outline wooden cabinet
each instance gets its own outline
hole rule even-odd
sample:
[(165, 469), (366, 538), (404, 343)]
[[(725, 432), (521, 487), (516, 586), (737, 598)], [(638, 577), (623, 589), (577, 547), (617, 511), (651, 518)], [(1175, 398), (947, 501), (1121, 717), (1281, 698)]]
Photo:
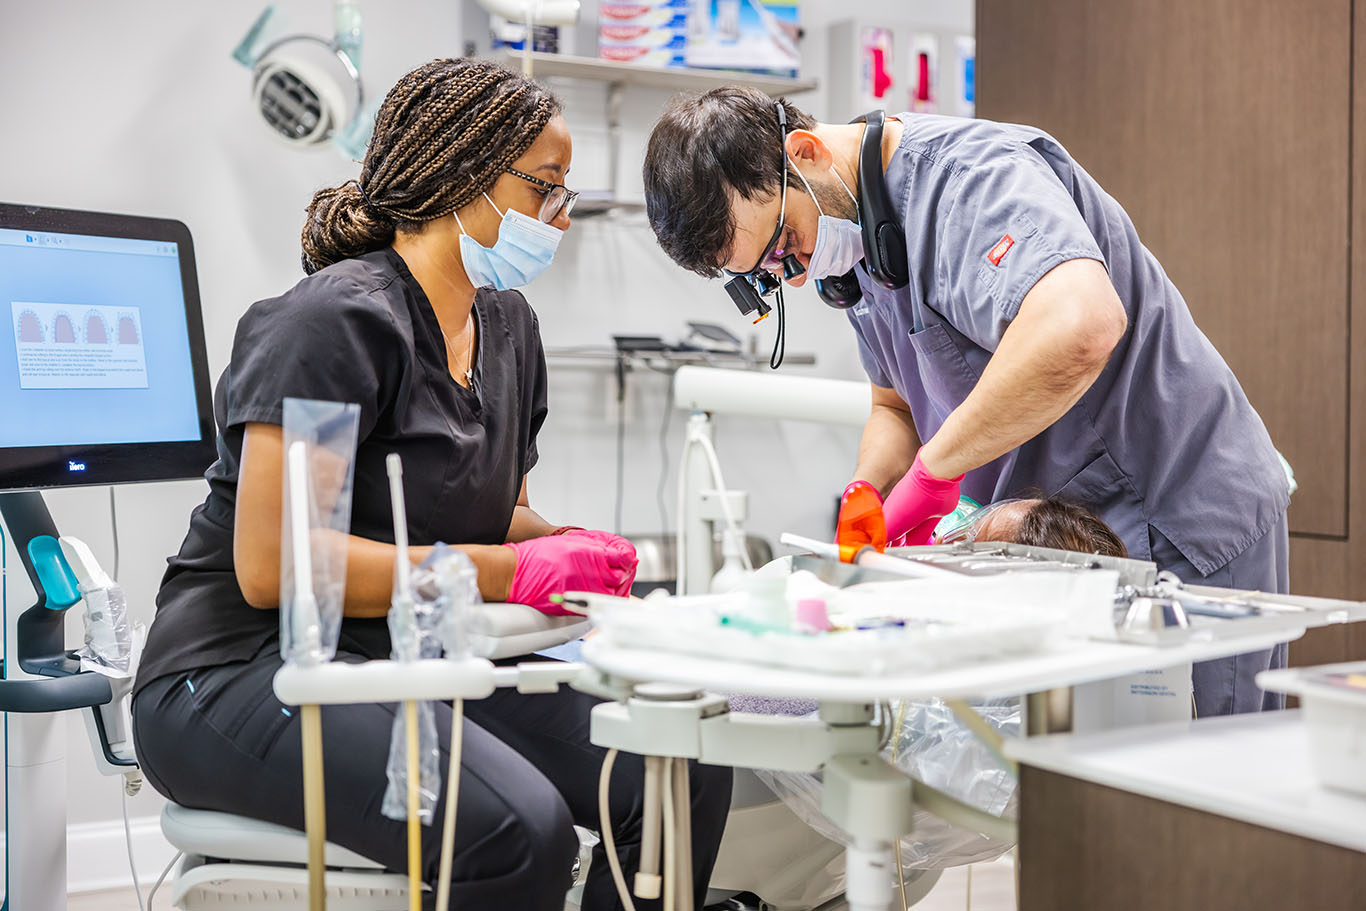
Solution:
[[(1353, 344), (1353, 331), (1366, 334), (1366, 188), (1366, 142), (1366, 5), (1344, 0), (1302, 0), (1293, 4), (1240, 0), (1143, 0), (1102, 4), (1083, 0), (977, 0), (977, 111), (984, 118), (1028, 123), (1053, 133), (1130, 213), (1142, 237), (1181, 291), (1200, 326), (1232, 366), (1279, 447), (1295, 468), (1300, 487), (1291, 504), (1291, 585), (1295, 592), (1366, 599), (1366, 344)], [(1366, 634), (1340, 629), (1316, 636), (1300, 648), (1297, 663), (1317, 648), (1325, 660), (1352, 652), (1366, 657)]]

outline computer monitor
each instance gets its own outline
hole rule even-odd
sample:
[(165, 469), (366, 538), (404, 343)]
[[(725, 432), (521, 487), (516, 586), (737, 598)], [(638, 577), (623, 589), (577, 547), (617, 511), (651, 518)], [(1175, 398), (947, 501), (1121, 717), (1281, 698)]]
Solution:
[(9, 338), (0, 340), (0, 491), (200, 477), (215, 458), (212, 406), (192, 239), (180, 221), (0, 203), (0, 309), (10, 322)]

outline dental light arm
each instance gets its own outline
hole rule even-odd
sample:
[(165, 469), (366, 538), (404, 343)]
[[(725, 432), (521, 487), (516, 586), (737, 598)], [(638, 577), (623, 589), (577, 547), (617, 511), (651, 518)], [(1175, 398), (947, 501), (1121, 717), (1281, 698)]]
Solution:
[(777, 419), (799, 420), (861, 427), (866, 421), (871, 408), (870, 386), (865, 382), (860, 382), (704, 367), (684, 366), (676, 372), (674, 399), (677, 408), (714, 414), (728, 414)]
[(711, 414), (728, 414), (862, 426), (871, 410), (871, 395), (867, 383), (703, 367), (684, 366), (675, 375), (674, 406), (691, 412), (679, 478), (677, 591), (681, 594), (704, 592), (715, 569), (712, 551), (712, 523), (719, 518), (738, 531), (737, 509), (732, 508), (731, 497), (745, 503), (738, 493), (721, 489), (720, 465), (712, 443)]

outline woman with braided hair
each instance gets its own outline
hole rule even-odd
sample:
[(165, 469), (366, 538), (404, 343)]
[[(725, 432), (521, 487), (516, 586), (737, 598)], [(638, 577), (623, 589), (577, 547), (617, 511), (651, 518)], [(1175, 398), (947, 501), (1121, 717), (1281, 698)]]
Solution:
[[(554, 613), (548, 595), (565, 590), (628, 592), (637, 565), (633, 548), (617, 535), (549, 524), (529, 507), (526, 476), (537, 460), (536, 437), (547, 413), (547, 373), (536, 317), (519, 291), (549, 265), (576, 198), (564, 185), (571, 158), (571, 139), (554, 97), (530, 80), (486, 61), (435, 60), (402, 77), (382, 104), (358, 179), (316, 193), (302, 229), (304, 279), (283, 295), (253, 304), (238, 324), (230, 363), (215, 392), (219, 460), (206, 473), (210, 488), (164, 578), (134, 691), (134, 730), (140, 761), (155, 789), (184, 806), (229, 812), (303, 828), (299, 719), (275, 699), (270, 682), (280, 665), (278, 632), (283, 398), (356, 402), (360, 413), (346, 592), (338, 660), (386, 659), (394, 550), (384, 461), (389, 451), (402, 454), (413, 560), (423, 560), (438, 540), (456, 545), (472, 558), (485, 601), (521, 602)], [(452, 896), (458, 909), (561, 909), (578, 847), (573, 824), (598, 829), (597, 781), (604, 752), (588, 742), (591, 697), (572, 691), (532, 696), (502, 690), (466, 705)], [(404, 825), (380, 814), (393, 705), (324, 706), (328, 839), (397, 871), (407, 868)], [(730, 770), (697, 765), (692, 772), (696, 896), (703, 897), (730, 801)], [(643, 763), (622, 757), (614, 771), (612, 826), (628, 876), (639, 860)], [(619, 908), (605, 858), (596, 856), (584, 894), (583, 909)], [(441, 846), (433, 828), (423, 843), (423, 876), (435, 882)], [(437, 705), (438, 741), (445, 750), (453, 717), (448, 705)]]

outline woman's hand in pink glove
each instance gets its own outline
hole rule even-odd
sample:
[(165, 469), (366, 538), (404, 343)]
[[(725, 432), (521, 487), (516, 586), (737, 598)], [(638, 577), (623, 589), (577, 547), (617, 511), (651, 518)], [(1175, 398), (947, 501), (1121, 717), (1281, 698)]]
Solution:
[(618, 589), (608, 593), (623, 597), (627, 596), (634, 581), (638, 561), (634, 546), (624, 537), (609, 532), (578, 527), (566, 527), (556, 533), (566, 536), (571, 536), (596, 542), (612, 553), (627, 552), (630, 558), (630, 575)]
[(888, 495), (883, 506), (887, 539), (891, 546), (912, 546), (927, 544), (938, 521), (957, 507), (960, 495), (959, 483), (963, 478), (942, 479), (929, 474), (918, 452), (913, 466)]
[(575, 531), (506, 544), (516, 552), (516, 563), (508, 598), (509, 602), (527, 604), (549, 615), (571, 615), (563, 607), (550, 601), (550, 596), (568, 591), (585, 591), (624, 596), (628, 594), (635, 575), (638, 560), (633, 546), (623, 538), (603, 532), (589, 533)]

